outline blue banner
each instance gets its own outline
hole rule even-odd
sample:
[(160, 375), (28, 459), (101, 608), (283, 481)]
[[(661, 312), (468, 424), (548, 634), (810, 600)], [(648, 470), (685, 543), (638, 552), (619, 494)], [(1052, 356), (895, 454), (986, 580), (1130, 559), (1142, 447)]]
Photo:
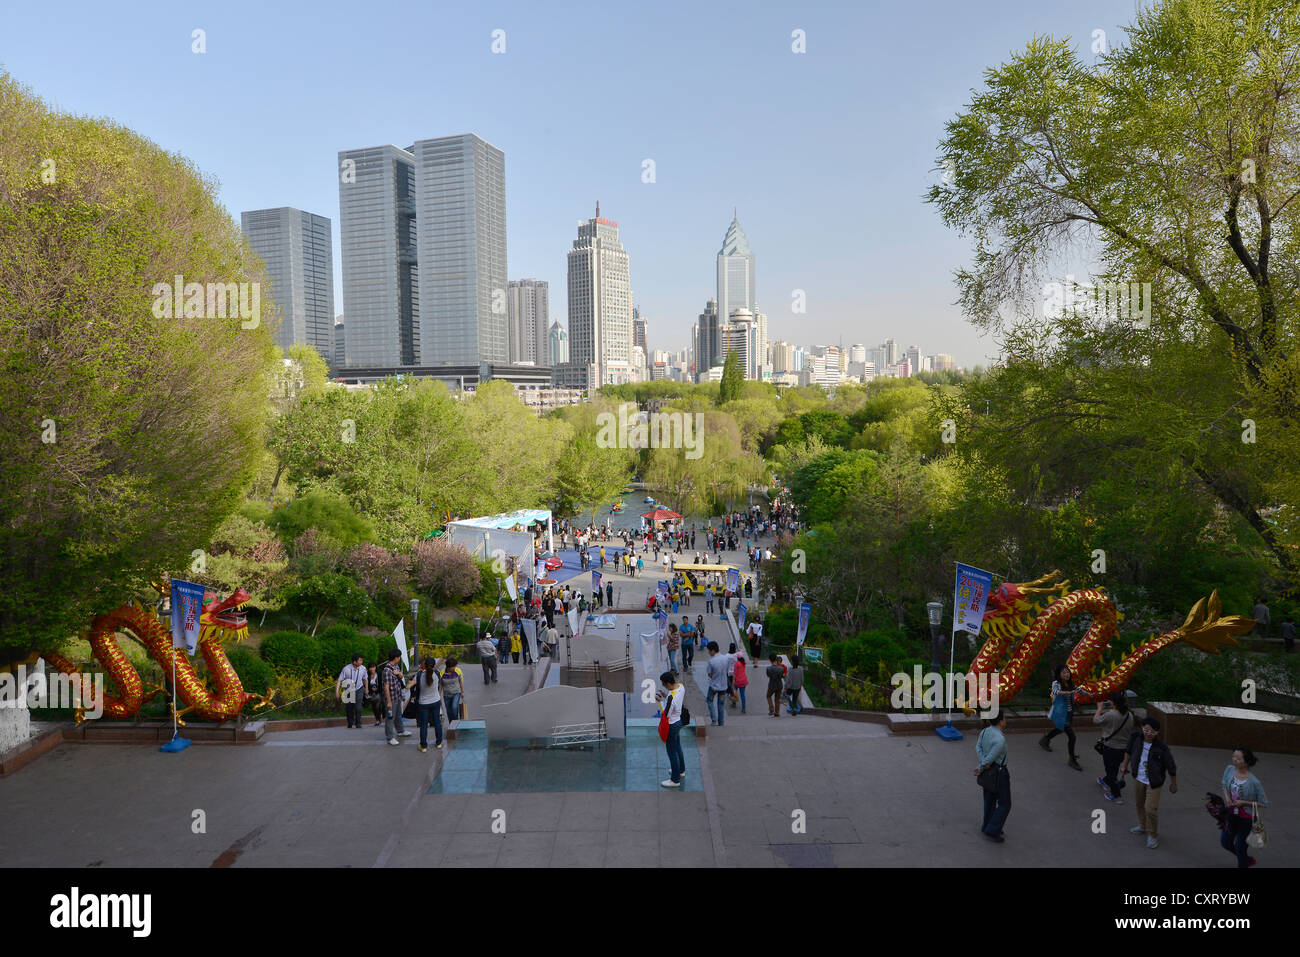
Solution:
[(602, 577), (600, 571), (592, 570), (592, 585), (593, 593), (598, 595), (601, 589), (601, 585)]
[(173, 648), (186, 648), (188, 655), (195, 654), (199, 633), (205, 587), (194, 583), (172, 579), (171, 584), (171, 608)]
[(992, 583), (993, 574), (961, 563), (956, 564), (956, 573), (954, 607), (953, 632), (963, 630), (973, 635), (979, 635)]
[(729, 568), (727, 572), (727, 588), (734, 594), (739, 591), (740, 583), (740, 573), (738, 569), (733, 568)]
[(810, 603), (804, 602), (799, 605), (799, 613), (797, 637), (797, 645), (801, 650), (806, 638), (810, 617), (811, 608)]
[(658, 580), (658, 593), (662, 595), (666, 600), (670, 593), (670, 582), (663, 580)]
[(747, 609), (743, 602), (738, 602), (737, 607), (737, 618), (739, 631), (743, 634), (745, 630), (746, 624)]

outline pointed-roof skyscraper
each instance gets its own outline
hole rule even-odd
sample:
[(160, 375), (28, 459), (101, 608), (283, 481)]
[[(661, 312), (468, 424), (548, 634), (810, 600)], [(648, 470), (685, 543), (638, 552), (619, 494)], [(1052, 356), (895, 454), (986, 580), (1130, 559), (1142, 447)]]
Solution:
[(724, 324), (735, 310), (742, 309), (757, 312), (755, 292), (755, 257), (733, 209), (733, 218), (726, 232), (717, 260), (717, 297), (719, 321)]

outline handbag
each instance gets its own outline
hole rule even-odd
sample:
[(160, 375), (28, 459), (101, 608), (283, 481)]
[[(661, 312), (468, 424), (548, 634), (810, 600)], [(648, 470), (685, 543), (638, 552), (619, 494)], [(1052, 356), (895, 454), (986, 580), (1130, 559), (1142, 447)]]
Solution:
[(1259, 849), (1267, 846), (1267, 833), (1259, 811), (1259, 807), (1257, 803), (1252, 802), (1252, 828), (1246, 842), (1248, 846)]
[[(997, 793), (1000, 780), (1000, 774), (1005, 765), (991, 764), (979, 772), (976, 778), (978, 785), (985, 791)], [(981, 731), (980, 740), (985, 732)]]
[(418, 708), (416, 695), (408, 691), (406, 698), (406, 703), (402, 713), (403, 719), (414, 719), (418, 717)]
[(1057, 730), (1064, 730), (1067, 722), (1068, 708), (1068, 702), (1066, 696), (1062, 694), (1058, 694), (1052, 705), (1050, 713), (1050, 717)]
[(669, 735), (669, 723), (668, 714), (669, 704), (666, 700), (661, 711), (660, 719), (657, 730), (661, 741), (666, 742)]

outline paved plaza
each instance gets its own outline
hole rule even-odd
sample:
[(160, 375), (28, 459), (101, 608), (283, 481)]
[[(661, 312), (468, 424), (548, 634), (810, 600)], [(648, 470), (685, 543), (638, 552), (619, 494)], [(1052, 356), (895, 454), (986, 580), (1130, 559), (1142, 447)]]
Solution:
[[(764, 866), (1051, 866), (1232, 868), (1235, 860), (1218, 846), (1219, 831), (1202, 808), (1206, 791), (1216, 792), (1228, 755), (1222, 751), (1177, 747), (1179, 793), (1163, 795), (1157, 851), (1127, 831), (1136, 822), (1130, 796), (1117, 806), (1104, 800), (1095, 779), (1102, 772), (1088, 732), (1079, 736), (1083, 774), (1067, 768), (1062, 738), (1045, 754), (1031, 734), (1008, 734), (1013, 803), (1004, 844), (992, 845), (978, 834), (983, 799), (970, 771), (975, 764), (973, 736), (951, 744), (932, 734), (893, 736), (882, 726), (816, 716), (768, 717), (756, 679), (747, 715), (731, 709), (723, 728), (709, 727), (703, 741), (686, 731), (687, 787), (676, 792), (659, 788), (668, 767), (647, 706), (629, 695), (628, 738), (580, 751), (547, 751), (536, 742), (487, 742), (479, 707), (523, 692), (530, 669), (504, 666), (499, 684), (484, 690), (478, 668), (466, 669), (471, 717), (445, 749), (418, 753), (413, 736), (397, 748), (385, 744), (380, 727), (268, 733), (258, 745), (196, 745), (179, 754), (162, 754), (153, 746), (66, 744), (0, 783), (0, 853), (9, 867), (188, 866)], [(1270, 795), (1268, 848), (1258, 853), (1261, 869), (1300, 866), (1300, 757), (1262, 753), (1256, 770)], [(709, 720), (704, 698), (704, 657), (698, 656), (685, 685), (694, 721)], [(651, 630), (649, 615), (619, 615), (610, 636)], [(636, 688), (646, 675), (634, 649)]]

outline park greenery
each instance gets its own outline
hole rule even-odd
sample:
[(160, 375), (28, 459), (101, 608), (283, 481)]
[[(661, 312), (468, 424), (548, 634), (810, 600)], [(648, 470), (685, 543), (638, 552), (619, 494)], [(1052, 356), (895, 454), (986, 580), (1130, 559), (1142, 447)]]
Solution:
[[(1168, 0), (1140, 10), (1125, 42), (1085, 63), (1070, 40), (1040, 37), (987, 73), (939, 142), (939, 165), (951, 171), (928, 202), (975, 250), (955, 279), (963, 312), (995, 342), (1000, 359), (989, 368), (818, 388), (745, 381), (732, 354), (718, 383), (658, 381), (603, 387), (583, 403), (538, 416), (500, 380), (459, 395), (437, 382), (401, 376), (361, 390), (330, 383), (324, 361), (306, 346), (280, 354), (270, 342), (275, 316), (248, 330), (236, 320), (153, 317), (148, 294), (158, 278), (253, 281), (264, 274), (203, 176), (183, 160), (110, 123), (59, 115), (0, 73), (0, 320), (8, 375), (0, 399), (4, 480), (0, 485), (0, 663), (64, 644), (90, 619), (174, 571), (224, 593), (243, 586), (252, 596), (261, 648), (231, 658), (253, 684), (323, 682), (350, 646), (364, 652), (421, 598), (420, 631), (449, 646), (496, 604), (495, 573), (433, 533), (450, 519), (540, 506), (587, 524), (634, 479), (696, 523), (773, 498), (796, 505), (805, 527), (780, 541), (759, 590), (772, 593), (767, 632), (777, 644), (793, 643), (797, 596), (813, 604), (812, 646), (825, 648), (834, 677), (809, 679), (836, 702), (867, 708), (892, 672), (932, 658), (925, 603), (939, 599), (951, 615), (954, 561), (968, 562), (1017, 583), (1059, 568), (1074, 587), (1104, 587), (1124, 613), (1120, 645), (1175, 627), (1214, 588), (1228, 613), (1249, 615), (1256, 598), (1268, 600), (1276, 623), (1300, 611), (1300, 521), (1296, 516), (1300, 452), (1300, 234), (1289, 226), (1299, 188), (1297, 113), (1300, 11), (1278, 0)], [(1244, 669), (1240, 650), (1218, 659), (1181, 647), (1144, 665), (1134, 683), (1141, 694), (1225, 703)], [(1043, 308), (1042, 289), (1071, 275), (1083, 282), (1149, 284), (1149, 318)], [(604, 439), (600, 423), (621, 412), (631, 425), (643, 411), (689, 416), (702, 429), (699, 453)], [(1086, 621), (1072, 621), (1043, 656), (1026, 696), (1043, 693), (1047, 666), (1079, 638)], [(1296, 668), (1277, 662), (1274, 686), (1295, 692)]]

